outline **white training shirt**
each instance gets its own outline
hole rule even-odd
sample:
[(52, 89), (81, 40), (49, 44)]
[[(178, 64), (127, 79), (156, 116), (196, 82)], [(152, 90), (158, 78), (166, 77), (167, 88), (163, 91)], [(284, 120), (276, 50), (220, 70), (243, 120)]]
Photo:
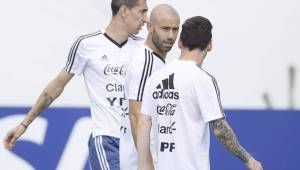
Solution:
[(142, 113), (152, 117), (152, 130), (156, 144), (157, 164), (157, 170), (210, 170), (209, 155), (210, 136), (209, 133), (209, 121), (225, 117), (220, 100), (220, 96), (216, 81), (213, 77), (198, 66), (195, 62), (191, 61), (176, 60), (152, 75), (147, 81), (144, 93), (144, 99), (142, 105)]
[(132, 56), (132, 52), (142, 44), (145, 41), (139, 37), (129, 36), (127, 41), (121, 44), (119, 44), (109, 37), (106, 33), (100, 31), (95, 33), (79, 37), (73, 45), (70, 51), (67, 63), (64, 69), (68, 72), (78, 75), (83, 75), (90, 102), (91, 115), (93, 123), (92, 132), (93, 137), (100, 135), (110, 136), (120, 138), (120, 116), (123, 114), (127, 114), (127, 104), (124, 95), (124, 82), (128, 64)]
[[(137, 49), (128, 67), (127, 74), (125, 80), (125, 94), (127, 101), (132, 100), (138, 101), (142, 101), (144, 92), (145, 85), (147, 80), (150, 75), (160, 69), (165, 65), (165, 61), (157, 54), (151, 50), (151, 49), (144, 45)], [(134, 143), (131, 128), (129, 116), (128, 114), (121, 117), (121, 127), (120, 150), (120, 166), (121, 170), (137, 170), (137, 152)]]

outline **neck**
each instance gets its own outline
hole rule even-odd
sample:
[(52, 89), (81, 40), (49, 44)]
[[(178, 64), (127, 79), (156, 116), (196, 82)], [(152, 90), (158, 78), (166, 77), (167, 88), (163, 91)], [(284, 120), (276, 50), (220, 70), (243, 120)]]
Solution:
[(152, 37), (149, 35), (148, 35), (146, 40), (145, 43), (152, 51), (156, 53), (164, 60), (165, 60), (167, 53), (168, 52), (164, 52), (157, 48), (154, 44), (152, 40)]
[(118, 16), (113, 16), (113, 17), (109, 24), (106, 28), (105, 32), (115, 41), (120, 44), (127, 40), (128, 39), (128, 35), (129, 33), (124, 29), (122, 28), (124, 28), (123, 23), (122, 21), (117, 21), (120, 20), (116, 17)]
[(200, 65), (202, 65), (204, 59), (207, 53), (207, 50), (204, 50), (202, 51), (198, 49), (193, 49), (195, 50), (189, 51), (189, 49), (184, 47), (181, 50), (181, 54), (179, 59), (182, 60), (190, 60), (195, 62)]

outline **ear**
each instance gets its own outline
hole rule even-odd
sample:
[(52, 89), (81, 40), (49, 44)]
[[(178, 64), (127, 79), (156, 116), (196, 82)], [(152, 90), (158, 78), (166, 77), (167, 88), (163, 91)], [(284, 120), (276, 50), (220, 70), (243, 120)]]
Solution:
[(153, 25), (149, 22), (146, 23), (147, 27), (148, 33), (152, 34), (153, 32)]
[(122, 18), (126, 18), (129, 12), (129, 8), (124, 5), (122, 5), (119, 10), (119, 12)]
[(212, 49), (212, 40), (211, 39), (208, 45), (207, 50), (207, 51), (211, 51)]
[(183, 40), (179, 39), (178, 44), (178, 48), (181, 49), (183, 48), (182, 41)]

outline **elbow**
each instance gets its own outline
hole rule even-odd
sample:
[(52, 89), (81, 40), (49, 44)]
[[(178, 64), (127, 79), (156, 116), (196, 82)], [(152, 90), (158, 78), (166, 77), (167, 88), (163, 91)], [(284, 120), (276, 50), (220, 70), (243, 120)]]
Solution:
[(129, 112), (129, 117), (131, 121), (137, 121), (138, 119), (138, 113), (136, 112)]
[(44, 93), (49, 95), (49, 97), (50, 95), (52, 99), (55, 99), (60, 96), (61, 92), (62, 93), (64, 89), (64, 87), (60, 85), (60, 84), (55, 81), (51, 81), (53, 82), (50, 82), (48, 86), (45, 90)]

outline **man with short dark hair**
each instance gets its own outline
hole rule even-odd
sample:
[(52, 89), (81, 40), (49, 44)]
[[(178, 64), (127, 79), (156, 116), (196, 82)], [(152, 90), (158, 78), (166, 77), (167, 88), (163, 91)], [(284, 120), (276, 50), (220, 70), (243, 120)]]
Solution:
[(74, 75), (83, 75), (90, 102), (91, 117), (93, 121), (92, 132), (89, 142), (89, 161), (92, 169), (99, 170), (119, 170), (119, 149), (120, 127), (120, 116), (127, 106), (125, 103), (124, 92), (123, 90), (127, 66), (132, 56), (132, 52), (144, 42), (143, 39), (131, 35), (138, 33), (147, 20), (147, 7), (146, 0), (112, 0), (111, 4), (113, 15), (109, 25), (103, 30), (95, 33), (82, 36), (76, 40), (71, 49), (65, 67), (60, 72), (57, 77), (48, 84), (38, 99), (36, 103), (27, 114), (23, 121), (13, 129), (8, 132), (4, 140), (4, 147), (9, 150), (13, 148), (18, 138), (22, 135), (33, 120), (57, 98), (62, 93), (64, 88)]
[(202, 63), (207, 53), (212, 47), (211, 37), (212, 39), (212, 26), (209, 20), (203, 17), (198, 16), (186, 20), (182, 27), (182, 31), (180, 35), (179, 46), (181, 50), (180, 58), (152, 75), (148, 80), (146, 84), (140, 117), (138, 124), (137, 141), (139, 170), (149, 170), (154, 169), (151, 155), (149, 147), (149, 140), (151, 125), (155, 142), (157, 158), (156, 170), (180, 170), (184, 169), (193, 170), (210, 170), (209, 155), (209, 145), (210, 141), (209, 134), (209, 125), (217, 138), (230, 152), (243, 161), (249, 170), (262, 170), (261, 164), (252, 157), (239, 143), (233, 131), (225, 119), (224, 113), (220, 99), (220, 93), (215, 78), (201, 68)]

